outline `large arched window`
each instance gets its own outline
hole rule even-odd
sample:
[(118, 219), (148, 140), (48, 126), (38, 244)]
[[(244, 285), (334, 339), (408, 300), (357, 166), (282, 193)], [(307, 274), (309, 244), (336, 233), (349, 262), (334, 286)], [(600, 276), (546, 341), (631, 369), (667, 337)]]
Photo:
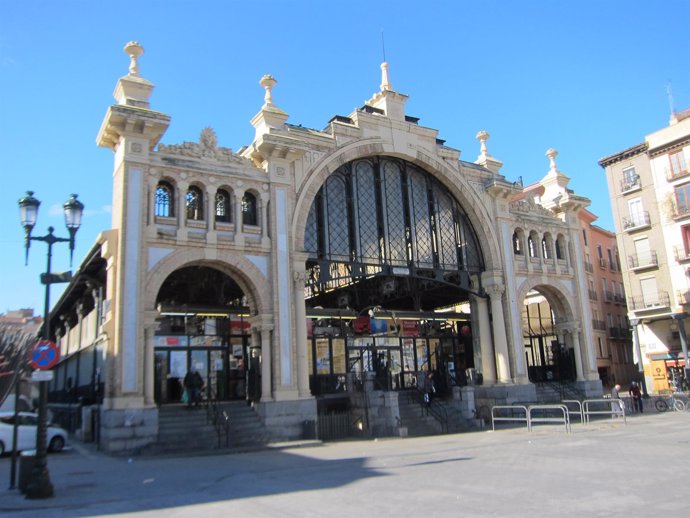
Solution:
[(195, 186), (191, 186), (186, 195), (186, 204), (187, 220), (204, 220), (203, 209), (203, 194), (199, 188)]
[(242, 199), (242, 209), (243, 225), (257, 225), (257, 207), (256, 198), (253, 194), (246, 191)]
[(174, 217), (174, 190), (171, 184), (162, 180), (157, 186), (155, 196), (155, 205), (154, 214), (158, 217)]
[(232, 220), (231, 216), (230, 199), (229, 193), (226, 190), (220, 189), (216, 192), (215, 199), (215, 218), (217, 222), (231, 222)]

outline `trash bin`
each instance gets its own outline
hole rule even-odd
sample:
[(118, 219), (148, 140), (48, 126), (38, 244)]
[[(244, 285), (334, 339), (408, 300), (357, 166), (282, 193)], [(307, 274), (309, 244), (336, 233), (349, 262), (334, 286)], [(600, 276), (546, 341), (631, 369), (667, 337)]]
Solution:
[(20, 453), (19, 460), (18, 488), (23, 495), (26, 491), (34, 465), (36, 457), (36, 450), (25, 450)]
[(302, 435), (303, 439), (316, 439), (316, 422), (313, 420), (304, 420), (303, 423)]

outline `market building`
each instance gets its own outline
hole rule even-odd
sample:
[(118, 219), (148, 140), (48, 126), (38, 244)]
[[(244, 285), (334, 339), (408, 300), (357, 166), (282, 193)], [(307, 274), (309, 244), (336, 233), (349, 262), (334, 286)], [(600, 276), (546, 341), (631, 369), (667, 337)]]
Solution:
[[(254, 140), (236, 152), (220, 145), (212, 128), (203, 129), (198, 142), (162, 143), (171, 118), (153, 109), (150, 99), (154, 86), (140, 74), (139, 61), (144, 49), (133, 41), (124, 48), (131, 60), (128, 74), (120, 79), (96, 140), (114, 153), (112, 228), (102, 233), (50, 316), (64, 357), (52, 386), (52, 396), (83, 394), (82, 434), (96, 436), (106, 451), (134, 451), (158, 442), (168, 426), (166, 414), (185, 400), (184, 377), (194, 368), (204, 376), (207, 398), (226, 404), (224, 412), (249, 411), (260, 424), (262, 438), (288, 439), (324, 433), (333, 416), (344, 416), (357, 432), (372, 436), (410, 434), (428, 418), (442, 431), (476, 425), (475, 410), (492, 404), (547, 399), (549, 383), (556, 383), (584, 396), (601, 396), (579, 217), (590, 201), (567, 188), (569, 178), (557, 168), (555, 149), (548, 150), (548, 170), (542, 180), (528, 188), (501, 175), (502, 162), (489, 154), (486, 131), (477, 133), (479, 156), (474, 162), (460, 160), (460, 153), (404, 109), (408, 97), (392, 88), (387, 62), (381, 65), (381, 87), (363, 106), (346, 115), (334, 115), (322, 131), (293, 124), (279, 107), (277, 81), (270, 75), (260, 78), (264, 99), (252, 121)], [(432, 377), (437, 394), (428, 417), (405, 411), (408, 405), (424, 405), (422, 395)], [(231, 429), (228, 443), (235, 443), (242, 432)], [(526, 309), (538, 297), (538, 312)]]

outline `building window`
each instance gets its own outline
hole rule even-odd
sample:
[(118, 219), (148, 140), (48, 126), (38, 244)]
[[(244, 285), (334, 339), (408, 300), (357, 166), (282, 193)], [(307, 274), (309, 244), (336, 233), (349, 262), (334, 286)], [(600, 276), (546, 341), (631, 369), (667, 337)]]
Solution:
[(528, 248), (530, 257), (535, 258), (539, 257), (538, 256), (535, 239), (536, 235), (533, 233), (531, 233), (528, 238)]
[(174, 217), (174, 191), (172, 186), (169, 183), (161, 181), (157, 186), (155, 196), (155, 216), (160, 217)]
[(615, 271), (615, 265), (611, 249), (607, 249), (607, 253), (609, 262), (609, 266), (611, 271)]
[(195, 186), (191, 186), (186, 195), (186, 211), (188, 220), (203, 220), (203, 195), (200, 189)]
[(541, 242), (542, 246), (542, 256), (546, 259), (552, 259), (551, 250), (549, 240), (546, 235), (545, 237), (543, 237)]
[(558, 235), (555, 244), (556, 259), (563, 260), (565, 259), (564, 248), (564, 239), (562, 235)]
[(587, 236), (586, 231), (585, 229), (582, 229), (582, 233), (585, 247), (586, 246), (588, 246)]
[(677, 177), (686, 174), (686, 164), (683, 151), (681, 151), (674, 153), (670, 154), (669, 156), (671, 171), (671, 177)]
[(513, 251), (515, 255), (523, 255), (522, 240), (520, 233), (516, 230), (513, 234), (512, 240), (513, 246)]
[(243, 225), (257, 225), (257, 209), (256, 198), (252, 193), (246, 192), (242, 199), (242, 209)]
[(690, 213), (690, 183), (679, 186), (675, 188), (676, 206), (676, 211), (678, 216), (683, 215)]
[(228, 223), (232, 221), (231, 217), (230, 202), (230, 197), (228, 192), (220, 188), (216, 193), (215, 198), (215, 218), (217, 222), (224, 222)]
[(622, 190), (624, 191), (629, 190), (639, 185), (639, 177), (636, 172), (634, 167), (630, 167), (623, 170), (623, 179)]

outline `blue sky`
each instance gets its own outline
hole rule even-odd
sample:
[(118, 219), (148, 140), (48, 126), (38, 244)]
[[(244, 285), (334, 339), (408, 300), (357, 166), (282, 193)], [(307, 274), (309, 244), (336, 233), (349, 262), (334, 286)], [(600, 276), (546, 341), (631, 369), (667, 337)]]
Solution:
[[(147, 51), (140, 61), (141, 75), (155, 84), (150, 106), (173, 117), (163, 144), (197, 141), (203, 127), (215, 128), (220, 145), (236, 150), (252, 141), (253, 131), (249, 121), (264, 101), (259, 79), (266, 72), (275, 76), (274, 103), (290, 115), (289, 122), (322, 130), (333, 115), (347, 115), (379, 89), (383, 30), (393, 89), (409, 95), (406, 114), (420, 117), (420, 124), (440, 130), (439, 138), (462, 152), (461, 159), (475, 161), (480, 149), (474, 135), (483, 128), (491, 134), (489, 153), (505, 163), (501, 172), (512, 182), (521, 176), (526, 184), (539, 180), (548, 170), (547, 148), (558, 149), (558, 168), (571, 177), (570, 188), (591, 199), (600, 226), (613, 230), (607, 187), (597, 159), (641, 142), (645, 135), (667, 125), (670, 111), (666, 85), (671, 82), (675, 109), (690, 108), (690, 69), (687, 57), (687, 23), (690, 7), (688, 1), (551, 1), (539, 0), (433, 1), (240, 1), (144, 0), (128, 4), (70, 0), (0, 0), (0, 222), (0, 312), (29, 306), (42, 313), (44, 291), (38, 275), (45, 270), (46, 246), (33, 243), (28, 266), (24, 266), (23, 229), (19, 226), (17, 201), (29, 188), (42, 203), (35, 235), (43, 235), (51, 224), (59, 236), (67, 235), (60, 205), (76, 192), (88, 209), (76, 238), (75, 267), (91, 247), (98, 233), (110, 227), (112, 152), (96, 146), (95, 139), (118, 78), (127, 73), (128, 59), (121, 49), (130, 40), (139, 41)], [(54, 247), (53, 272), (69, 270), (67, 245), (59, 244)], [(58, 300), (62, 286), (52, 288), (52, 302)]]

